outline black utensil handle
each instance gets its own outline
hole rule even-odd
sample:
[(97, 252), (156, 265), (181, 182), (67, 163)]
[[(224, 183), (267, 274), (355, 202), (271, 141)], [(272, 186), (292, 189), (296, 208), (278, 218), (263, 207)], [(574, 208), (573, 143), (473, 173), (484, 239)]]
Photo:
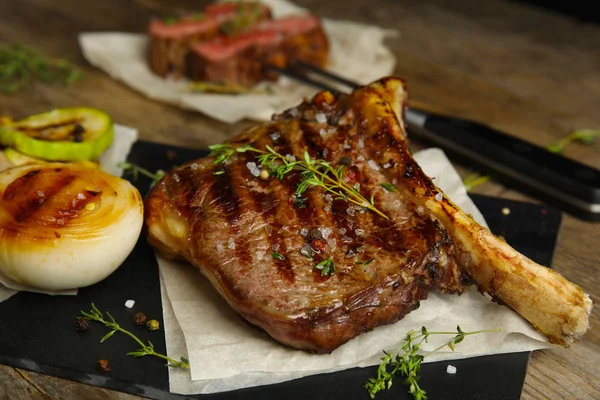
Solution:
[(600, 171), (573, 160), (568, 159), (543, 148), (493, 129), (484, 125), (461, 119), (433, 115), (429, 115), (425, 120), (421, 134), (433, 142), (475, 163), (512, 184), (516, 183), (522, 189), (541, 197), (545, 201), (557, 203), (582, 218), (590, 220), (600, 220)]

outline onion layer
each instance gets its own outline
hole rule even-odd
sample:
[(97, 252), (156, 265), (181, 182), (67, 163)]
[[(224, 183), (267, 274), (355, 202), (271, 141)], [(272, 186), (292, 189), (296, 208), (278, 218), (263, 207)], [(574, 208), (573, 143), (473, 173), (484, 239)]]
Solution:
[(0, 272), (16, 281), (36, 288), (54, 290), (78, 288), (91, 285), (105, 278), (121, 265), (136, 244), (143, 222), (143, 202), (138, 190), (127, 181), (99, 170), (86, 168), (75, 164), (49, 163), (12, 168), (0, 173)]

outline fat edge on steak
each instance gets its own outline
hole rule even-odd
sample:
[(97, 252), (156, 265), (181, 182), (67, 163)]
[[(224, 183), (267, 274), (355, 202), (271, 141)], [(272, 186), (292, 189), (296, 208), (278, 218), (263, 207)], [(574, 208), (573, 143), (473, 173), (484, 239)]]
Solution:
[[(408, 151), (403, 115), (406, 99), (405, 83), (396, 78), (385, 78), (345, 96), (322, 92), (299, 106), (274, 117), (272, 122), (252, 127), (228, 142), (233, 146), (248, 144), (260, 149), (271, 146), (283, 154), (300, 158), (306, 150), (313, 158), (326, 159), (334, 168), (344, 164), (344, 175), (349, 184), (359, 184), (361, 193), (367, 198), (373, 197), (375, 203), (390, 219), (385, 219), (372, 212), (354, 208), (347, 201), (335, 199), (316, 186), (304, 193), (305, 207), (294, 206), (291, 200), (300, 177), (299, 173), (290, 173), (281, 181), (275, 178), (262, 180), (251, 173), (257, 155), (251, 152), (234, 154), (225, 164), (214, 165), (214, 158), (199, 159), (172, 171), (156, 185), (146, 200), (146, 220), (150, 243), (165, 255), (188, 260), (203, 273), (231, 306), (248, 321), (262, 328), (278, 341), (292, 347), (320, 353), (330, 352), (352, 338), (381, 325), (395, 322), (414, 309), (433, 289), (460, 294), (468, 284), (475, 283), (480, 291), (519, 313), (552, 342), (567, 347), (588, 330), (592, 302), (582, 289), (555, 272), (537, 264), (482, 227), (450, 201), (421, 170)], [(299, 253), (301, 248), (314, 244), (306, 233), (316, 230), (327, 233), (312, 260)], [(313, 265), (329, 257), (334, 259), (335, 273), (324, 277)], [(397, 190), (390, 193), (381, 183), (392, 183)], [(273, 258), (272, 251), (284, 255), (284, 261)]]

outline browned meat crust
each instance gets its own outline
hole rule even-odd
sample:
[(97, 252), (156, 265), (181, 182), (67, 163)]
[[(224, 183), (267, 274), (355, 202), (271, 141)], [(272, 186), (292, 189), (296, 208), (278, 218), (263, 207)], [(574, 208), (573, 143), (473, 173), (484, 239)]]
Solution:
[[(304, 208), (291, 202), (300, 177), (298, 172), (289, 173), (282, 179), (261, 180), (251, 174), (252, 163), (257, 161), (254, 153), (237, 153), (224, 165), (215, 165), (212, 158), (199, 159), (170, 173), (153, 189), (146, 202), (146, 218), (150, 242), (165, 253), (188, 260), (200, 270), (234, 309), (249, 321), (261, 327), (277, 340), (293, 347), (321, 353), (329, 352), (356, 336), (379, 325), (393, 323), (417, 307), (431, 289), (460, 294), (473, 279), (482, 291), (489, 293), (520, 313), (554, 342), (567, 345), (587, 330), (591, 302), (581, 289), (552, 271), (533, 263), (477, 224), (449, 201), (421, 170), (408, 151), (402, 116), (406, 98), (403, 82), (390, 77), (357, 90), (349, 96), (321, 92), (310, 101), (274, 117), (275, 121), (250, 128), (230, 142), (234, 146), (246, 144), (262, 149), (269, 145), (281, 153), (300, 158), (306, 150), (313, 158), (326, 160), (334, 167), (344, 166), (344, 175), (350, 185), (359, 184), (361, 193), (375, 203), (390, 219), (328, 196), (321, 188), (312, 187), (305, 194)], [(323, 277), (313, 266), (328, 257), (334, 257), (335, 274)], [(310, 260), (300, 252), (307, 246), (322, 250)], [(397, 191), (388, 191), (381, 184), (393, 184)], [(270, 254), (274, 250), (286, 259), (277, 259)]]

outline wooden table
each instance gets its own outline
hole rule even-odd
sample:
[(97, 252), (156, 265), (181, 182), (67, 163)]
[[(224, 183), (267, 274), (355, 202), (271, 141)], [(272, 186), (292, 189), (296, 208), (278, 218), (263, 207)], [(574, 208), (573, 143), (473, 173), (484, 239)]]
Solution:
[[(443, 1), (348, 0), (344, 1), (296, 0), (323, 17), (357, 21), (399, 30), (402, 34), (387, 42), (398, 58), (396, 73), (408, 81), (411, 104), (439, 112), (484, 122), (542, 146), (554, 143), (575, 129), (600, 127), (600, 27), (503, 1), (487, 0), (475, 3), (467, 0)], [(138, 127), (142, 139), (201, 148), (232, 136), (248, 123), (229, 126), (197, 114), (149, 100), (87, 64), (79, 50), (77, 33), (87, 31), (144, 31), (148, 18), (153, 15), (167, 16), (176, 8), (200, 7), (197, 1), (121, 0), (87, 1), (75, 0), (5, 0), (0, 3), (0, 42), (24, 43), (37, 46), (50, 55), (69, 57), (83, 67), (87, 79), (70, 88), (34, 84), (24, 92), (9, 96), (0, 95), (1, 112), (18, 118), (58, 107), (86, 105), (106, 110), (118, 123)], [(527, 374), (522, 399), (600, 399), (600, 310), (596, 306), (591, 317), (592, 328), (583, 340), (569, 349), (557, 349), (535, 352)], [(596, 304), (600, 296), (600, 224), (587, 223), (565, 215), (553, 268), (583, 287)], [(72, 382), (7, 366), (0, 366), (0, 397), (14, 399), (58, 398), (63, 399), (134, 399), (138, 397)], [(600, 143), (591, 145), (572, 144), (565, 155), (600, 169)], [(519, 200), (536, 201), (498, 184), (488, 183), (475, 188), (474, 192)], [(466, 167), (457, 165), (463, 177), (468, 171)]]

